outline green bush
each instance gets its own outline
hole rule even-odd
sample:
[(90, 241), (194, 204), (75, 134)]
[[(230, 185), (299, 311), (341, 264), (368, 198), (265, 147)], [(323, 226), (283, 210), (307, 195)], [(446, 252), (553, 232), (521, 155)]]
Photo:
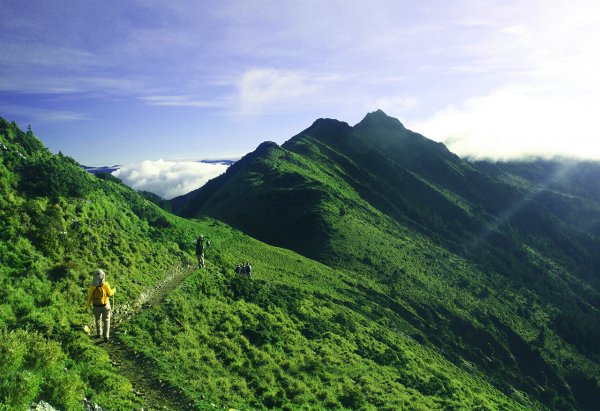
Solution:
[(93, 182), (92, 177), (82, 173), (80, 167), (68, 161), (61, 161), (61, 158), (50, 156), (35, 157), (33, 156), (23, 162), (18, 169), (20, 176), (19, 189), (31, 197), (47, 197), (55, 201), (62, 197), (83, 197), (91, 191)]
[(69, 369), (67, 357), (58, 343), (48, 340), (39, 333), (22, 330), (17, 330), (9, 332), (0, 331), (0, 356), (2, 360), (0, 364), (0, 405), (12, 409), (24, 409), (32, 403), (43, 399), (56, 407), (64, 409), (80, 409), (82, 405), (84, 385), (77, 373)]

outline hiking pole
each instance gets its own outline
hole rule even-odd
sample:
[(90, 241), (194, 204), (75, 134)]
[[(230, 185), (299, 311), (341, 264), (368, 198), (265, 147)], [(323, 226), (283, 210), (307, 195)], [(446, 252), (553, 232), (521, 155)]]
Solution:
[[(116, 315), (116, 284), (114, 288), (114, 292), (115, 291), (113, 295), (113, 311), (115, 314)], [(116, 281), (116, 272), (115, 274), (115, 283)]]

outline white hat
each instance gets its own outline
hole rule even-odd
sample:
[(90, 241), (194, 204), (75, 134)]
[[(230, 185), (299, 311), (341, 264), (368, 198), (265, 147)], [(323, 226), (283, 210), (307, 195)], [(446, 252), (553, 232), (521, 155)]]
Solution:
[(99, 269), (94, 272), (93, 286), (98, 286), (102, 285), (105, 279), (106, 275), (104, 271), (100, 269)]

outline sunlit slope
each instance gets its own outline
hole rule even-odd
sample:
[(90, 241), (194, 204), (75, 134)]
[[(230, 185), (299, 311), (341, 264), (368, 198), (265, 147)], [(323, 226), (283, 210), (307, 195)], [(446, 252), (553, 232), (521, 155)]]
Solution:
[(34, 401), (44, 400), (60, 409), (81, 409), (85, 397), (107, 409), (133, 409), (144, 405), (134, 395), (129, 381), (117, 372), (102, 349), (94, 344), (82, 329), (85, 324), (91, 324), (92, 314), (83, 310), (93, 271), (102, 267), (107, 273), (109, 283), (117, 286), (117, 310), (122, 309), (144, 290), (161, 280), (168, 269), (193, 262), (194, 240), (200, 229), (195, 223), (168, 214), (129, 188), (107, 175), (97, 178), (86, 172), (71, 158), (51, 154), (31, 132), (23, 132), (13, 123), (0, 119), (0, 359), (0, 409), (25, 409)]
[[(265, 245), (216, 220), (188, 221), (168, 214), (106, 174), (99, 179), (83, 171), (72, 159), (49, 153), (30, 131), (25, 133), (3, 120), (0, 129), (2, 206), (0, 290), (0, 353), (0, 405), (17, 410), (42, 400), (62, 409), (81, 409), (83, 396), (106, 409), (131, 409), (153, 406), (134, 394), (130, 383), (101, 347), (95, 346), (82, 329), (92, 315), (82, 310), (92, 271), (98, 267), (106, 269), (110, 283), (117, 286), (117, 311), (124, 313), (123, 308), (163, 277), (171, 266), (191, 263), (195, 236), (203, 232), (213, 243), (207, 251), (208, 270), (196, 274), (154, 308), (145, 308), (129, 322), (113, 328), (113, 337), (126, 341), (141, 369), (156, 376), (164, 390), (180, 389), (194, 408), (237, 406), (241, 408), (305, 407), (312, 408), (384, 408), (447, 409), (452, 407), (521, 409), (521, 405), (493, 388), (481, 375), (450, 363), (433, 346), (423, 345), (420, 332), (391, 309), (384, 309), (358, 288), (354, 273), (326, 266), (288, 250)], [(233, 266), (244, 259), (252, 262), (255, 274), (251, 280), (233, 275)]]
[[(536, 409), (598, 409), (598, 338), (597, 239), (594, 229), (598, 207), (592, 196), (541, 185), (517, 172), (490, 173), (461, 160), (439, 145), (405, 130), (398, 121), (376, 112), (354, 128), (333, 120), (321, 120), (282, 147), (267, 142), (193, 196), (177, 201), (191, 213), (217, 215), (237, 228), (207, 217), (190, 221), (170, 215), (109, 176), (92, 177), (68, 157), (51, 155), (32, 134), (4, 121), (0, 122), (0, 206), (0, 304), (1, 402), (9, 408), (21, 408), (42, 399), (64, 409), (80, 409), (83, 395), (108, 409), (129, 409), (150, 406), (132, 392), (130, 382), (81, 331), (92, 315), (81, 310), (92, 269), (103, 267), (119, 290), (117, 305), (123, 307), (162, 279), (171, 266), (192, 263), (194, 238), (202, 232), (214, 245), (207, 251), (208, 269), (193, 275), (155, 307), (147, 307), (114, 332), (137, 352), (142, 365), (167, 392), (177, 388), (198, 410), (214, 406), (245, 408), (307, 408)], [(232, 274), (235, 264), (248, 260), (255, 266), (252, 280)], [(240, 228), (270, 243), (290, 249), (272, 247), (241, 232)]]
[(267, 142), (201, 189), (173, 202), (174, 209), (186, 215), (212, 215), (268, 243), (286, 247), (331, 266), (349, 270), (353, 293), (367, 297), (382, 310), (391, 310), (414, 328), (424, 344), (437, 347), (446, 358), (458, 364), (468, 364), (508, 395), (522, 392), (552, 408), (599, 408), (599, 371), (597, 340), (600, 336), (598, 279), (600, 267), (600, 239), (589, 222), (599, 221), (600, 209), (594, 199), (535, 187), (515, 178), (501, 178), (461, 159), (442, 146), (408, 130), (382, 112), (374, 112), (353, 128), (337, 120), (319, 120), (281, 147)]
[[(82, 310), (92, 270), (103, 267), (112, 285), (118, 286), (116, 308), (119, 313), (174, 266), (191, 263), (195, 236), (202, 233), (213, 241), (207, 255), (209, 269), (189, 278), (182, 287), (153, 309), (145, 308), (128, 324), (113, 327), (113, 337), (124, 340), (136, 351), (140, 369), (157, 374), (167, 390), (178, 388), (197, 409), (212, 407), (210, 403), (243, 408), (304, 407), (314, 408), (405, 407), (429, 409), (454, 407), (520, 409), (520, 404), (502, 394), (470, 369), (461, 369), (440, 356), (434, 347), (421, 345), (420, 331), (394, 312), (375, 303), (356, 286), (353, 273), (323, 265), (290, 251), (261, 243), (216, 220), (187, 221), (167, 213), (106, 174), (98, 178), (83, 171), (71, 158), (53, 155), (29, 132), (23, 132), (14, 124), (0, 122), (2, 208), (0, 291), (0, 353), (0, 404), (9, 409), (22, 409), (41, 399), (61, 409), (81, 409), (84, 397), (106, 409), (130, 409), (152, 406), (134, 393), (128, 380), (100, 347), (94, 345), (82, 329), (92, 315)], [(242, 260), (250, 260), (255, 268), (252, 281), (233, 275), (233, 267)]]
[[(368, 285), (356, 283), (354, 273), (329, 267), (287, 250), (267, 245), (210, 219), (203, 219), (204, 231), (213, 243), (207, 253), (207, 269), (190, 277), (159, 306), (145, 312), (127, 325), (125, 340), (153, 366), (159, 369), (165, 380), (183, 390), (198, 409), (211, 404), (240, 409), (524, 409), (538, 408), (537, 404), (513, 390), (511, 398), (493, 387), (474, 365), (465, 361), (455, 364), (438, 351), (408, 317), (421, 318), (413, 309), (373, 293)], [(236, 263), (249, 260), (254, 267), (252, 279), (233, 274)]]

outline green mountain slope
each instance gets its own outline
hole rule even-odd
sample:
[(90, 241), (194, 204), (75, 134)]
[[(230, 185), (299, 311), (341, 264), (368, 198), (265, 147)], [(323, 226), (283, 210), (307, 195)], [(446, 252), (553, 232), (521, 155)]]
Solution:
[(490, 167), (469, 163), (452, 154), (446, 148), (404, 128), (399, 121), (375, 111), (354, 127), (335, 120), (321, 120), (280, 147), (273, 143), (265, 143), (201, 189), (172, 201), (173, 210), (185, 216), (209, 215), (226, 222), (263, 241), (299, 252), (328, 266), (348, 272), (353, 299), (371, 302), (370, 318), (389, 321), (390, 329), (408, 325), (414, 338), (424, 346), (437, 349), (448, 361), (468, 369), (515, 399), (523, 395), (552, 409), (600, 409), (600, 359), (596, 342), (600, 336), (599, 290), (600, 268), (600, 238), (596, 230), (600, 215), (600, 204), (587, 188), (563, 190), (567, 185), (548, 187), (526, 179), (514, 170), (491, 172)]
[(558, 159), (553, 160), (533, 159), (529, 161), (517, 161), (494, 163), (479, 161), (474, 163), (480, 168), (502, 180), (508, 180), (515, 177), (522, 178), (530, 184), (535, 184), (543, 188), (591, 200), (600, 203), (600, 181), (598, 177), (600, 173), (600, 163), (589, 161), (578, 161), (570, 159)]
[[(356, 409), (367, 408), (404, 409), (517, 409), (536, 408), (535, 402), (519, 396), (525, 406), (494, 389), (484, 378), (468, 366), (460, 367), (445, 359), (435, 348), (418, 342), (420, 332), (396, 315), (392, 308), (382, 309), (380, 304), (358, 291), (350, 272), (330, 268), (286, 250), (273, 247), (252, 239), (222, 224), (212, 223), (208, 231), (219, 246), (207, 254), (209, 271), (192, 276), (161, 305), (137, 318), (127, 328), (127, 341), (161, 370), (170, 383), (182, 389), (202, 410), (202, 401), (245, 409)], [(252, 280), (232, 274), (235, 263), (243, 258), (253, 262), (254, 274)]]
[(91, 325), (91, 311), (85, 314), (83, 309), (92, 272), (101, 267), (107, 271), (109, 283), (118, 287), (116, 298), (118, 307), (123, 307), (162, 279), (166, 270), (192, 262), (193, 241), (199, 229), (196, 225), (168, 214), (109, 175), (93, 177), (67, 156), (51, 154), (31, 132), (23, 132), (13, 123), (0, 119), (0, 355), (0, 409), (25, 409), (32, 401), (44, 400), (61, 409), (81, 409), (83, 396), (110, 409), (132, 409), (144, 404), (133, 394), (130, 382), (115, 370), (103, 349), (95, 345), (83, 331), (83, 324)]
[[(324, 119), (283, 146), (265, 143), (195, 194), (172, 202), (175, 209), (214, 215), (190, 221), (171, 215), (109, 175), (89, 176), (70, 158), (49, 153), (30, 131), (23, 132), (15, 125), (0, 119), (0, 357), (0, 408), (19, 409), (42, 399), (62, 409), (81, 409), (83, 396), (107, 409), (152, 408), (157, 397), (166, 407), (194, 409), (588, 409), (598, 408), (598, 292), (594, 248), (598, 243), (592, 225), (585, 226), (584, 218), (597, 216), (594, 198), (545, 188), (509, 169), (493, 173), (459, 159), (442, 146), (413, 133), (379, 112), (354, 127)], [(91, 314), (83, 312), (86, 287), (95, 268), (102, 266), (118, 289), (114, 347), (97, 346), (82, 332), (82, 324), (90, 324)], [(193, 239), (202, 232), (213, 242), (207, 253), (208, 270), (196, 271), (169, 286), (169, 272), (193, 262)], [(255, 268), (251, 279), (233, 274), (236, 263), (249, 260)], [(166, 287), (160, 298), (148, 298), (155, 286)], [(509, 214), (503, 207), (511, 200), (522, 200)], [(537, 228), (535, 217), (553, 224)], [(237, 229), (248, 232), (281, 248), (257, 240)], [(564, 207), (576, 211), (563, 218)]]
[[(139, 388), (164, 390), (162, 404), (187, 404), (190, 409), (227, 408), (393, 409), (524, 409), (538, 404), (515, 391), (512, 399), (492, 387), (486, 378), (468, 363), (457, 365), (442, 356), (432, 344), (424, 344), (426, 336), (398, 313), (414, 319), (421, 316), (409, 307), (363, 291), (353, 271), (332, 268), (284, 249), (266, 245), (210, 217), (190, 222), (171, 215), (108, 175), (93, 176), (84, 172), (71, 158), (53, 155), (29, 132), (23, 132), (15, 125), (0, 119), (1, 222), (0, 299), (0, 406), (10, 409), (26, 409), (32, 402), (44, 400), (61, 409), (82, 409), (84, 396), (105, 409), (151, 408), (161, 392), (141, 396)], [(91, 315), (82, 310), (92, 270), (102, 266), (118, 289), (117, 315), (113, 335), (119, 346), (96, 346), (81, 329), (90, 322)], [(190, 263), (194, 238), (199, 232), (209, 236), (213, 244), (207, 252), (208, 270), (191, 274), (181, 285), (149, 306), (138, 307), (154, 286), (170, 281), (164, 274)], [(251, 260), (255, 271), (252, 279), (232, 274), (239, 260)], [(177, 402), (168, 398), (179, 392)]]

